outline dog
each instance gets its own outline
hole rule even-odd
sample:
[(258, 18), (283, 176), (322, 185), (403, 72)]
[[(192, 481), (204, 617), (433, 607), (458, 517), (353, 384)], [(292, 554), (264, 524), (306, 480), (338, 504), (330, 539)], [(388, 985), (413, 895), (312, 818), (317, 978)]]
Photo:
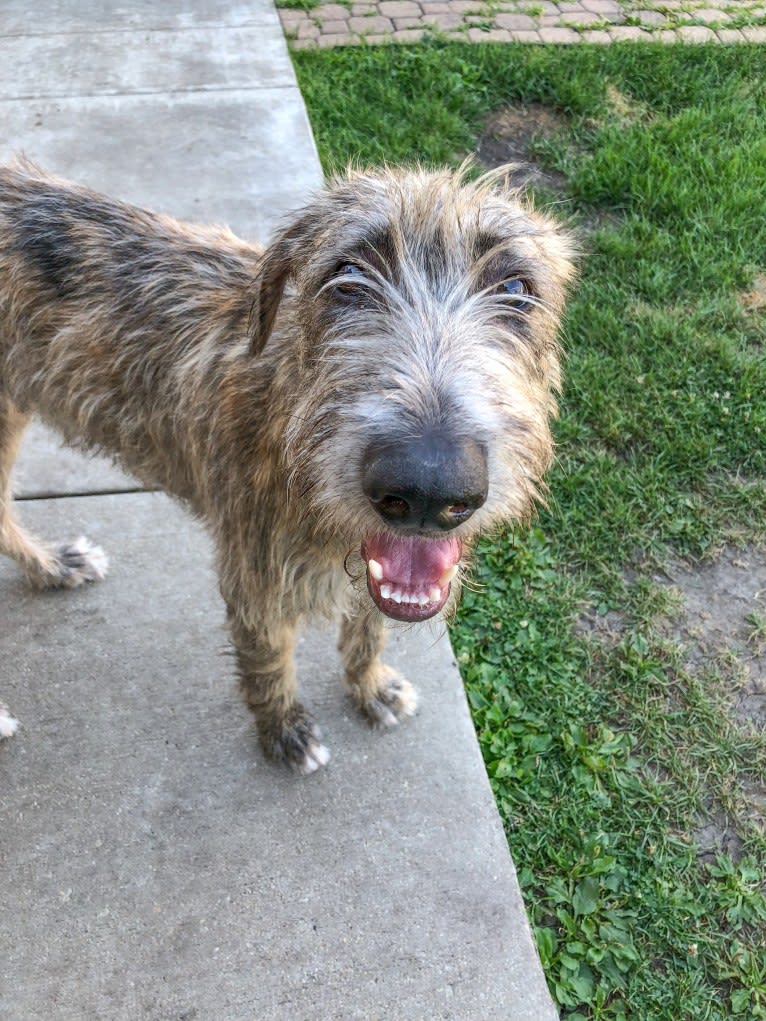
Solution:
[[(355, 169), (330, 181), (324, 191), (289, 219), (266, 248), (240, 240), (225, 228), (193, 226), (125, 204), (46, 174), (23, 160), (0, 170), (0, 551), (18, 561), (35, 587), (70, 587), (104, 578), (108, 564), (102, 551), (84, 539), (58, 546), (40, 542), (22, 529), (11, 512), (10, 472), (24, 427), (35, 414), (71, 444), (108, 454), (137, 479), (182, 501), (210, 530), (241, 686), (265, 751), (307, 775), (330, 757), (312, 718), (298, 699), (293, 657), (295, 630), (309, 617), (342, 618), (339, 646), (350, 696), (371, 723), (388, 727), (415, 713), (415, 687), (381, 661), (386, 618), (413, 624), (452, 610), (478, 534), (530, 517), (553, 454), (551, 429), (560, 383), (559, 328), (568, 284), (574, 275), (571, 234), (510, 189), (504, 168), (473, 179), (470, 169)], [(15, 721), (3, 709), (0, 731), (13, 732)]]

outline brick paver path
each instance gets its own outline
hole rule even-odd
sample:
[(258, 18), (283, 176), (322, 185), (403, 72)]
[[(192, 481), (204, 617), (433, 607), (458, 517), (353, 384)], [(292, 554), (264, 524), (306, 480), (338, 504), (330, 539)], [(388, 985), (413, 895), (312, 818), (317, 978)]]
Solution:
[(608, 43), (620, 40), (640, 40), (697, 42), (714, 41), (725, 43), (766, 42), (766, 3), (747, 0), (614, 0), (436, 0), (345, 0), (341, 3), (320, 3), (307, 10), (280, 8), (279, 13), (286, 36), (293, 48), (333, 47), (342, 45), (416, 41), (434, 34), (476, 42), (503, 41), (566, 43)]

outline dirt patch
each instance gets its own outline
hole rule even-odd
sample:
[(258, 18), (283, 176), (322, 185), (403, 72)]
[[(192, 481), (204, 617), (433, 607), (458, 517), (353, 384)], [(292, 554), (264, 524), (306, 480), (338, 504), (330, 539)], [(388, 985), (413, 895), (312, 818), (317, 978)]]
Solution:
[(646, 106), (630, 96), (622, 92), (614, 84), (609, 84), (606, 89), (606, 104), (613, 116), (627, 124), (651, 119), (651, 113)]
[(736, 831), (733, 822), (721, 808), (714, 808), (703, 822), (699, 824), (692, 834), (694, 841), (699, 847), (698, 859), (704, 862), (713, 864), (718, 854), (728, 855), (735, 861), (739, 861), (743, 852), (743, 841)]
[(752, 290), (742, 293), (738, 296), (741, 304), (749, 311), (756, 312), (762, 311), (766, 309), (766, 273), (760, 272), (755, 275)]
[(503, 107), (491, 116), (477, 145), (476, 156), (479, 163), (490, 170), (508, 163), (515, 165), (509, 176), (513, 187), (543, 187), (560, 194), (565, 190), (566, 178), (563, 174), (541, 167), (532, 154), (534, 144), (542, 138), (552, 138), (568, 126), (564, 114), (538, 103)]
[[(676, 636), (688, 650), (687, 668), (692, 672), (714, 662), (728, 663), (726, 674), (735, 678), (729, 696), (733, 717), (741, 725), (761, 730), (766, 726), (766, 551), (753, 549), (739, 550), (728, 548), (714, 563), (696, 567), (677, 565), (667, 570), (667, 574), (683, 599), (684, 609), (676, 624)], [(736, 822), (718, 804), (710, 803), (707, 816), (700, 821), (692, 836), (700, 849), (699, 856), (702, 861), (714, 861), (716, 854), (725, 853), (738, 860), (742, 852), (742, 842), (737, 832)], [(742, 793), (748, 810), (762, 817), (766, 808), (766, 790), (750, 781)]]
[[(686, 657), (685, 668), (689, 674), (699, 676), (711, 666), (730, 687), (724, 692), (722, 709), (739, 728), (763, 732), (766, 727), (766, 550), (749, 547), (743, 549), (727, 548), (714, 562), (696, 566), (676, 561), (653, 576), (654, 582), (671, 586), (679, 605), (667, 627), (667, 637), (684, 649)], [(766, 788), (754, 778), (741, 777), (738, 784), (737, 807), (732, 815), (711, 794), (690, 835), (697, 846), (699, 860), (713, 863), (718, 854), (727, 854), (737, 861), (744, 851), (738, 822), (746, 818), (766, 819)], [(614, 648), (624, 633), (625, 621), (621, 614), (611, 610), (600, 616), (593, 606), (580, 615), (576, 624), (579, 633), (603, 648)]]
[[(491, 115), (476, 147), (475, 156), (479, 164), (488, 170), (510, 164), (509, 180), (512, 186), (523, 190), (531, 187), (543, 189), (563, 199), (567, 193), (567, 178), (563, 173), (543, 167), (534, 154), (535, 145), (541, 140), (553, 138), (568, 129), (569, 123), (565, 114), (539, 103), (532, 103), (504, 107)], [(601, 229), (610, 229), (619, 225), (620, 217), (611, 211), (592, 208), (578, 213), (574, 224), (578, 236), (589, 235)]]
[(594, 606), (580, 614), (575, 623), (575, 629), (577, 633), (603, 646), (614, 647), (620, 641), (625, 623), (624, 615), (610, 609), (605, 613), (599, 613)]
[(742, 668), (743, 680), (737, 690), (731, 692), (732, 708), (736, 719), (759, 729), (766, 727), (766, 551), (751, 549), (741, 550), (727, 549), (713, 564), (695, 567), (676, 565), (666, 571), (674, 586), (679, 590), (684, 602), (684, 611), (679, 624), (679, 636), (689, 648), (689, 668), (694, 669), (713, 660), (734, 656)]

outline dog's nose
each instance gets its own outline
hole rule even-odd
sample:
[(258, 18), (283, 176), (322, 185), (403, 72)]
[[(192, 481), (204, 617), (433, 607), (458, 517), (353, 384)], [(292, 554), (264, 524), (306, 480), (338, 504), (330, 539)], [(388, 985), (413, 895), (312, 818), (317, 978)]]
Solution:
[(364, 493), (381, 518), (391, 527), (399, 531), (414, 532), (424, 529), (450, 530), (465, 522), (486, 501), (488, 486), (487, 456), (484, 446), (472, 438), (453, 439), (435, 432), (414, 440), (372, 444), (365, 453), (362, 468), (362, 480)]

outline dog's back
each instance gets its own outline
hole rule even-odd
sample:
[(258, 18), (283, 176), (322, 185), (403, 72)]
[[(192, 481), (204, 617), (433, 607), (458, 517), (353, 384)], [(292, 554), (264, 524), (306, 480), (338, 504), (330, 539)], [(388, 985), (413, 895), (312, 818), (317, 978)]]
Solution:
[(68, 326), (76, 316), (110, 322), (122, 349), (133, 331), (142, 333), (142, 358), (148, 330), (158, 337), (177, 341), (184, 313), (200, 316), (223, 303), (230, 322), (247, 314), (261, 249), (240, 240), (224, 228), (187, 225), (167, 216), (146, 211), (46, 175), (29, 162), (0, 167), (0, 274), (7, 345), (8, 325), (36, 336)]
[(36, 413), (69, 441), (106, 451), (144, 480), (167, 486), (169, 480), (156, 478), (150, 455), (153, 444), (162, 444), (165, 428), (176, 406), (180, 366), (196, 363), (209, 367), (210, 359), (237, 339), (245, 337), (260, 249), (242, 242), (224, 228), (188, 226), (166, 216), (145, 211), (49, 176), (27, 162), (0, 168), (0, 392), (20, 408)]

